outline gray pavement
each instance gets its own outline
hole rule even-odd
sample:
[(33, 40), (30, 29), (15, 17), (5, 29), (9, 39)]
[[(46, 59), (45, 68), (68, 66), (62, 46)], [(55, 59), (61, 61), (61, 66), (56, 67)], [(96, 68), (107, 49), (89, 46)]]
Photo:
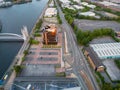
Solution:
[(54, 65), (34, 65), (26, 64), (26, 65), (21, 73), (20, 77), (21, 76), (54, 76), (55, 74), (55, 70)]
[(103, 61), (103, 64), (108, 68), (106, 70), (112, 80), (120, 80), (120, 71), (117, 67), (114, 62), (114, 60), (108, 60), (110, 59)]
[(27, 88), (28, 85), (31, 85), (30, 90), (32, 90), (34, 87), (34, 90), (60, 90), (64, 88), (78, 87), (77, 86), (79, 85), (76, 83), (76, 79), (72, 78), (66, 78), (58, 77), (60, 78), (52, 77), (24, 77), (20, 78), (22, 77), (18, 77), (16, 78), (14, 83), (15, 83), (12, 88), (12, 90), (21, 90), (21, 88)]

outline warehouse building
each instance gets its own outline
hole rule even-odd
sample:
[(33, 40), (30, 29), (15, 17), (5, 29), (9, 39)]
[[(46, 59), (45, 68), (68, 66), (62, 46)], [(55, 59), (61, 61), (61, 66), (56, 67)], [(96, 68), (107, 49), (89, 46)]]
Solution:
[(97, 56), (101, 59), (115, 59), (120, 58), (120, 43), (106, 43), (102, 44), (91, 44), (90, 47), (92, 47), (94, 51), (95, 53), (96, 51)]
[(82, 12), (78, 14), (80, 15), (87, 16), (95, 17), (95, 13), (90, 11), (86, 12)]
[(103, 65), (98, 57), (91, 47), (87, 47), (85, 48), (84, 49), (84, 54), (88, 60), (89, 63), (94, 70), (99, 72), (104, 71), (105, 68), (104, 65)]

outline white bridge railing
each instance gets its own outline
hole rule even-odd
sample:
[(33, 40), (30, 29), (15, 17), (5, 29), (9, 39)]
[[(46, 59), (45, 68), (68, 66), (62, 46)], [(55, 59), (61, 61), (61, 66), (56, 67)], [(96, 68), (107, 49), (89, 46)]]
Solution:
[(21, 30), (22, 35), (11, 33), (0, 33), (0, 39), (23, 39), (25, 41), (28, 36), (28, 34), (27, 27), (25, 25)]

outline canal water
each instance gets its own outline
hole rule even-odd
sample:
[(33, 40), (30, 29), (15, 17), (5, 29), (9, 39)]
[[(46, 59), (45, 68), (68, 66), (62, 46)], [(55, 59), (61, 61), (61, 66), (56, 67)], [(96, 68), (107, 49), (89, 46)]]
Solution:
[[(21, 34), (21, 29), (23, 26), (27, 26), (29, 32), (31, 31), (36, 21), (40, 15), (42, 11), (46, 4), (47, 4), (48, 0), (44, 0), (36, 1), (38, 0), (33, 0), (32, 2), (24, 4), (15, 5), (11, 7), (7, 8), (0, 8), (0, 19), (2, 23), (2, 29), (1, 33), (12, 33)], [(12, 61), (22, 45), (23, 42), (0, 42), (0, 78), (2, 78), (2, 77), (12, 62)]]

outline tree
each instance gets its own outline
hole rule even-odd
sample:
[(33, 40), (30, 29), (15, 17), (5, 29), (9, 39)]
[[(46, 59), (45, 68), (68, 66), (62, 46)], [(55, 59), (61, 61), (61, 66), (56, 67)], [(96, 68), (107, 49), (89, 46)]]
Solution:
[(21, 72), (22, 68), (20, 65), (16, 65), (15, 67), (14, 65), (14, 69), (17, 74), (19, 74)]
[(28, 54), (28, 50), (25, 50), (24, 53), (24, 55), (27, 55)]
[(102, 89), (103, 90), (113, 90), (111, 84), (107, 83), (104, 83)]

